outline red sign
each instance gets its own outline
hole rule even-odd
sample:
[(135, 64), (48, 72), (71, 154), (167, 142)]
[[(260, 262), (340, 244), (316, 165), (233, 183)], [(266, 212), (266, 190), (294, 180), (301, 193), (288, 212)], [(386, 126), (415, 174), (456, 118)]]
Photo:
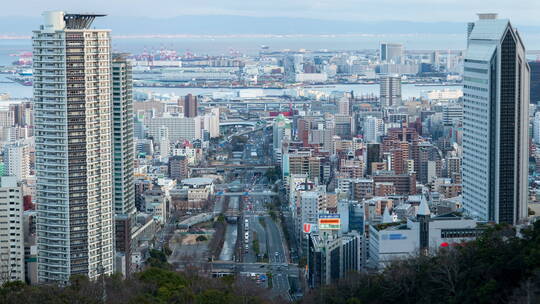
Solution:
[(311, 231), (311, 224), (307, 223), (304, 223), (303, 225), (303, 229), (304, 233), (310, 233)]

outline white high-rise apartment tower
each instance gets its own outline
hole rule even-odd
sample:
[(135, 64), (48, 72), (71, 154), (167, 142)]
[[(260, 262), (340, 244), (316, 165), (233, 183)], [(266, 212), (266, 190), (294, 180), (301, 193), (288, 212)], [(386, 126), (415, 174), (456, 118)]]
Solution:
[(34, 100), (36, 153), (37, 203), (38, 280), (42, 283), (52, 282), (66, 284), (72, 275), (85, 275), (92, 279), (102, 274), (111, 274), (113, 270), (113, 208), (111, 146), (111, 97), (111, 63), (110, 30), (90, 29), (93, 19), (104, 15), (88, 14), (69, 14), (57, 11), (43, 13), (44, 23), (33, 35)]
[(16, 176), (19, 181), (24, 180), (28, 178), (30, 174), (30, 163), (29, 150), (28, 146), (22, 142), (16, 142), (5, 145), (3, 149), (6, 175), (12, 176)]
[(16, 176), (4, 176), (0, 178), (0, 284), (10, 281), (24, 281), (25, 276), (24, 263), (24, 255), (23, 208), (22, 189)]
[(514, 224), (527, 215), (528, 187), (527, 183), (528, 169), (528, 119), (529, 97), (529, 66), (526, 59), (524, 46), (518, 33), (506, 19), (497, 19), (496, 14), (480, 14), (478, 21), (468, 24), (468, 47), (464, 62), (463, 164), (463, 205), (468, 214), (482, 220)]

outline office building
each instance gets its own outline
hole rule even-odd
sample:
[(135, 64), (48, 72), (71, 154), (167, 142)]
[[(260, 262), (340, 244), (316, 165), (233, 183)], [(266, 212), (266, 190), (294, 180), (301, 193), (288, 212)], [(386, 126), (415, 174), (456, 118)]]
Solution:
[(183, 108), (184, 117), (189, 118), (196, 117), (198, 114), (198, 105), (197, 96), (193, 96), (192, 94), (189, 94), (184, 97)]
[(318, 215), (320, 211), (324, 208), (324, 201), (325, 193), (321, 193), (320, 191), (305, 191), (300, 193), (300, 206), (299, 211), (300, 220), (299, 225), (300, 231), (303, 224), (311, 224), (313, 228), (317, 223)]
[(273, 126), (273, 149), (277, 156), (281, 156), (283, 140), (291, 140), (291, 121), (281, 114), (274, 119)]
[(349, 116), (350, 114), (350, 103), (348, 98), (346, 97), (344, 97), (337, 101), (338, 111), (338, 113), (345, 116)]
[(334, 115), (334, 133), (342, 139), (351, 139), (356, 133), (355, 119), (354, 116), (345, 115), (341, 114), (336, 114), (338, 115)]
[(350, 274), (360, 271), (362, 264), (362, 252), (361, 248), (362, 238), (357, 232), (353, 232), (340, 235), (334, 234), (320, 234), (316, 233), (309, 234), (307, 259), (308, 266), (307, 280), (309, 288), (318, 288), (322, 286), (334, 283)]
[(478, 219), (497, 222), (515, 224), (521, 219), (527, 216), (528, 182), (528, 125), (529, 93), (529, 67), (526, 60), (525, 49), (520, 36), (507, 19), (497, 19), (496, 14), (479, 14), (480, 19), (469, 25), (467, 50), (464, 65), (464, 106), (463, 129), (463, 205), (468, 214)]
[(380, 144), (378, 143), (368, 143), (367, 145), (367, 149), (366, 174), (371, 176), (372, 172), (372, 163), (375, 162), (379, 162), (380, 160)]
[(20, 181), (25, 180), (29, 177), (30, 173), (30, 167), (29, 146), (21, 142), (17, 142), (15, 143), (11, 143), (4, 146), (4, 153), (3, 153), (5, 168), (5, 175), (14, 176)]
[(462, 123), (463, 115), (463, 106), (459, 104), (448, 104), (443, 106), (442, 111), (442, 121), (444, 126), (457, 126), (461, 124)]
[(536, 112), (533, 119), (533, 139), (535, 144), (540, 145), (540, 111), (538, 112)]
[(536, 60), (537, 61), (533, 61), (529, 62), (531, 76), (530, 81), (530, 100), (531, 104), (539, 104), (540, 102), (540, 61)]
[(384, 133), (384, 123), (382, 119), (374, 117), (369, 116), (364, 119), (363, 129), (364, 133), (364, 138), (365, 142), (370, 143), (376, 143), (380, 142), (380, 138)]
[(381, 43), (380, 46), (380, 61), (383, 62), (399, 64), (403, 63), (404, 55), (403, 45), (402, 44), (392, 43)]
[(0, 284), (10, 281), (25, 281), (25, 274), (24, 261), (25, 263), (24, 244), (23, 215), (23, 204), (22, 191), (19, 180), (13, 176), (2, 176), (0, 179)]
[(401, 84), (401, 78), (398, 76), (386, 75), (380, 76), (380, 103), (382, 108), (400, 106), (402, 101)]
[(93, 280), (102, 274), (113, 274), (113, 225), (112, 156), (111, 101), (112, 95), (110, 31), (90, 28), (94, 19), (104, 15), (86, 14), (70, 14), (58, 11), (44, 12), (44, 23), (33, 35), (34, 96), (37, 193), (36, 197), (38, 216), (37, 232), (38, 252), (38, 279), (40, 283), (54, 283), (67, 284), (72, 275), (84, 275)]

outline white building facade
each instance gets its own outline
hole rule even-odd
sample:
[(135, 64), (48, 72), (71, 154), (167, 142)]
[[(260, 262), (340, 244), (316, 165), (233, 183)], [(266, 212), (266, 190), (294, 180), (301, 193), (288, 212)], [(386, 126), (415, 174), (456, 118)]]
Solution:
[(0, 284), (10, 281), (25, 281), (24, 258), (24, 243), (23, 220), (23, 204), (22, 191), (18, 178), (13, 176), (4, 176), (0, 178)]
[(96, 278), (101, 274), (113, 274), (113, 214), (111, 128), (111, 61), (110, 30), (90, 29), (92, 21), (101, 15), (83, 14), (68, 14), (56, 11), (43, 13), (44, 23), (41, 28), (33, 33), (33, 46), (35, 137), (36, 148), (37, 206), (38, 280), (42, 283), (55, 283), (66, 284), (72, 275), (85, 275), (92, 279)]

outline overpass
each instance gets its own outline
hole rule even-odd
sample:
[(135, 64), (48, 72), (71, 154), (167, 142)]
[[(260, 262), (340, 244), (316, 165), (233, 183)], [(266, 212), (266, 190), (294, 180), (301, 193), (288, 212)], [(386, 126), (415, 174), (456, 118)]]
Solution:
[(214, 195), (219, 196), (276, 196), (279, 194), (278, 193), (270, 191), (257, 192), (253, 191), (237, 192), (229, 192), (219, 191)]
[(246, 169), (250, 169), (254, 171), (265, 171), (271, 168), (276, 168), (276, 166), (266, 165), (240, 164), (225, 164), (221, 165), (215, 165), (211, 167), (208, 167), (190, 168), (191, 172), (196, 172), (209, 174), (227, 170)]
[(259, 121), (254, 121), (242, 120), (236, 121), (236, 120), (234, 121), (224, 121), (220, 122), (220, 127), (233, 126), (247, 126), (254, 127), (258, 125), (259, 123)]

